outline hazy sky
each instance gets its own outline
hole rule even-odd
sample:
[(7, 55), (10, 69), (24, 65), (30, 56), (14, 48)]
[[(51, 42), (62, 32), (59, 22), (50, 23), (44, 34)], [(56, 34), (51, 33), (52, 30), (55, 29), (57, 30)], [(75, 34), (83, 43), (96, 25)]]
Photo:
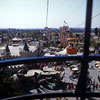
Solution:
[[(0, 0), (0, 28), (44, 28), (46, 25), (46, 14), (47, 0)], [(85, 18), (86, 10), (86, 1), (88, 0), (49, 0), (49, 4), (48, 21), (48, 27), (54, 28), (52, 27), (58, 27), (64, 25), (64, 20), (68, 23), (69, 27), (84, 27), (84, 24), (78, 26), (80, 23), (84, 22)], [(93, 9), (93, 16), (99, 13), (100, 13), (100, 0), (94, 0)], [(100, 25), (100, 15), (96, 17), (92, 20), (92, 27), (99, 27)]]

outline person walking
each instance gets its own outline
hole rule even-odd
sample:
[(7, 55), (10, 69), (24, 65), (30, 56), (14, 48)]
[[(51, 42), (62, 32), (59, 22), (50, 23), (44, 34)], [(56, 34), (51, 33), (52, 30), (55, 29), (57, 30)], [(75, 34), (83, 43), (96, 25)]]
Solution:
[(97, 82), (95, 86), (96, 88), (97, 90), (98, 88), (98, 84)]
[(93, 84), (93, 91), (95, 91), (96, 86), (95, 81), (94, 79)]
[(98, 79), (100, 83), (100, 76), (98, 74)]
[(90, 86), (90, 88), (91, 90), (89, 91), (94, 92), (93, 85), (92, 83)]

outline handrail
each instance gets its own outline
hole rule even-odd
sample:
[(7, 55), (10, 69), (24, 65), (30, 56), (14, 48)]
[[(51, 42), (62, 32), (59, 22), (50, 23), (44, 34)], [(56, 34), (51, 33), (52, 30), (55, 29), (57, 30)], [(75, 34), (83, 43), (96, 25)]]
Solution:
[[(32, 57), (22, 58), (14, 59), (4, 60), (0, 61), (0, 67), (5, 67), (11, 65), (24, 64), (34, 63), (47, 62), (52, 61), (50, 62), (58, 61), (62, 61), (71, 60), (75, 60), (82, 61), (83, 60), (83, 56), (82, 55), (78, 56), (76, 55), (74, 56), (56, 56), (52, 57), (54, 56), (50, 57), (52, 56), (48, 57)], [(100, 55), (89, 55), (88, 59), (89, 61), (94, 60), (100, 60)]]
[(47, 62), (52, 61), (50, 62), (59, 61), (73, 60), (82, 60), (82, 56), (55, 56), (53, 57), (30, 57), (24, 58), (14, 59), (4, 60), (0, 61), (0, 67), (8, 66), (11, 65), (24, 64), (28, 64), (31, 63), (29, 64), (34, 63), (39, 62), (37, 63), (42, 62)]
[[(20, 100), (18, 99), (24, 100), (37, 99), (50, 98), (63, 97), (79, 97), (83, 95), (84, 94), (78, 93), (79, 94), (75, 93), (61, 92), (57, 92), (55, 93), (44, 93), (40, 94), (42, 93), (36, 94), (30, 94), (18, 96), (12, 97), (1, 99), (2, 100)], [(100, 93), (86, 93), (85, 96), (85, 98), (92, 97), (100, 97)]]
[[(22, 63), (27, 64), (30, 62), (30, 63), (39, 62), (46, 62), (53, 61), (64, 60), (62, 61), (71, 60), (78, 60), (79, 61), (83, 59), (83, 55), (74, 55), (70, 56), (72, 55), (68, 56), (67, 55), (63, 56), (52, 56), (48, 57), (50, 56), (46, 57), (28, 57), (24, 58), (12, 59), (4, 60), (0, 61), (0, 66), (4, 66), (5, 65), (1, 65), (5, 63), (9, 65), (9, 63), (15, 65), (20, 64), (24, 64)], [(100, 55), (89, 55), (89, 60), (100, 60)], [(27, 61), (29, 62), (26, 62)]]

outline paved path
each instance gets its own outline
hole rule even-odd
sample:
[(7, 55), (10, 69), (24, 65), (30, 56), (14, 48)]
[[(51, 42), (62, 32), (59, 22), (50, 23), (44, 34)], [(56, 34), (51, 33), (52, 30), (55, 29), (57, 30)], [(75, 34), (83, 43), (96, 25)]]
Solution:
[[(98, 68), (96, 68), (94, 64), (96, 62), (92, 62), (90, 63), (89, 64), (89, 69), (90, 75), (92, 78), (92, 80), (94, 80), (99, 83), (98, 79), (99, 71), (98, 73)], [(93, 66), (93, 69), (90, 67)]]
[(73, 80), (72, 80), (69, 78), (72, 73), (72, 72), (68, 67), (64, 67), (65, 73), (65, 75), (62, 81), (68, 83), (78, 84), (77, 83), (77, 81)]
[[(95, 67), (95, 61), (93, 61), (89, 63), (89, 70), (88, 71), (90, 72), (90, 76), (92, 79), (92, 81), (96, 80), (94, 81), (100, 84), (100, 82), (98, 80), (98, 75), (100, 75), (100, 72), (98, 72), (98, 68)], [(100, 91), (96, 90), (95, 92), (100, 92)], [(93, 66), (93, 68), (90, 67)]]

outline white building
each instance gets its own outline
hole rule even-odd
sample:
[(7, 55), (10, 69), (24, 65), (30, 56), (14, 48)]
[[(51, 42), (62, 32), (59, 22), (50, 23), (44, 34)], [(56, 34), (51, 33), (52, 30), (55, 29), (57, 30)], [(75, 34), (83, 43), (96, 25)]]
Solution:
[(33, 43), (36, 45), (27, 45), (26, 41), (24, 45), (17, 44), (19, 45), (11, 45), (9, 46), (7, 45), (0, 47), (0, 55), (1, 59), (4, 59), (2, 60), (7, 59), (21, 58), (28, 57), (35, 57), (39, 55), (40, 55), (40, 54), (42, 51), (42, 45), (37, 42), (38, 43)]

